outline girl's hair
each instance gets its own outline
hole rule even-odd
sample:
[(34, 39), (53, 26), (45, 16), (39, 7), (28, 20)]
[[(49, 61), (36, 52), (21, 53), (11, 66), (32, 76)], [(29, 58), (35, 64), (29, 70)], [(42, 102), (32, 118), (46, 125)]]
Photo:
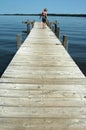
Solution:
[(47, 11), (47, 8), (45, 8), (44, 11)]

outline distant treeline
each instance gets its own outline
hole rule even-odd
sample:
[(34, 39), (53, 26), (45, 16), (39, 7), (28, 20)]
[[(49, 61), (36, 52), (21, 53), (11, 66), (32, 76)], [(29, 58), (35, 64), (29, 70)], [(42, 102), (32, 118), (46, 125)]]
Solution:
[[(86, 14), (57, 14), (49, 13), (48, 16), (65, 16), (78, 17), (86, 17)], [(0, 14), (0, 16), (40, 16), (42, 14)]]

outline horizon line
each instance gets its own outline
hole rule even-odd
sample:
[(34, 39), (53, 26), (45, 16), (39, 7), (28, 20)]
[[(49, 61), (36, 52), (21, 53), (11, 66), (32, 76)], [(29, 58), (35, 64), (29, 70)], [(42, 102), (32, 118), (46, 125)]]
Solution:
[[(75, 13), (77, 14), (73, 13), (57, 13), (59, 14), (55, 13), (48, 13), (48, 16), (81, 16), (86, 17), (86, 14), (82, 13), (77, 13), (79, 14)], [(21, 15), (32, 16), (30, 15), (34, 16), (38, 16), (42, 14), (40, 13), (35, 13), (37, 14), (32, 13), (28, 14), (29, 13), (1, 13), (0, 15)]]

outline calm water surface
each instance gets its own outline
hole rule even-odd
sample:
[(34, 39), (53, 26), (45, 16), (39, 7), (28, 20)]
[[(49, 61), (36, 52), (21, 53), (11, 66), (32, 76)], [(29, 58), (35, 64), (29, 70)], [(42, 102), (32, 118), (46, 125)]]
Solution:
[[(68, 47), (69, 47), (68, 51), (69, 53), (75, 61), (84, 74), (86, 75), (86, 18), (82, 17), (48, 17), (49, 21), (53, 21), (57, 20), (59, 22), (60, 30), (60, 38), (61, 42), (62, 40), (63, 35), (67, 35), (68, 37)], [(31, 17), (25, 16), (0, 16), (0, 77), (4, 71), (9, 63), (13, 57), (17, 50), (16, 42), (16, 38), (17, 34), (23, 35), (22, 36), (22, 43), (26, 37), (26, 33), (21, 32), (26, 30), (26, 25), (21, 23), (23, 22), (21, 21), (27, 21), (25, 20), (30, 19), (31, 21), (35, 20), (40, 21), (39, 18), (40, 17), (36, 17), (30, 16)]]

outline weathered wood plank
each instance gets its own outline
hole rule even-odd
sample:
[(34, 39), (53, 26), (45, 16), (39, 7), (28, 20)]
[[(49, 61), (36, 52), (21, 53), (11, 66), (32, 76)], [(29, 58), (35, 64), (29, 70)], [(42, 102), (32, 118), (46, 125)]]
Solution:
[[(45, 71), (44, 72), (42, 71), (43, 72), (38, 71), (40, 72), (36, 71), (29, 72), (26, 70), (23, 71), (15, 71), (13, 72), (14, 71), (10, 72), (12, 71), (5, 73), (4, 72), (3, 78), (6, 78), (4, 77), (9, 78), (27, 78), (28, 76), (29, 80), (31, 78), (35, 79), (35, 77), (40, 79), (47, 78), (56, 78), (54, 79), (59, 78), (65, 78), (63, 77), (72, 78), (78, 78), (78, 76), (82, 78), (83, 78), (83, 75), (82, 75), (78, 72), (73, 71), (73, 74), (72, 71), (67, 72), (65, 71), (50, 72), (49, 70), (49, 72)], [(17, 74), (15, 73), (17, 72)]]
[(38, 90), (30, 91), (32, 90), (27, 91), (29, 90), (23, 90), (25, 91), (21, 90), (23, 91), (17, 90), (7, 90), (3, 89), (5, 90), (1, 89), (0, 92), (0, 96), (3, 96), (8, 97), (6, 96), (11, 97), (29, 97), (27, 98), (31, 97), (29, 98), (34, 97), (34, 98), (37, 97), (41, 97), (39, 98), (43, 97), (47, 97), (47, 98), (49, 97), (52, 98), (50, 97), (54, 98), (52, 97), (57, 98), (81, 98), (81, 96), (78, 92), (74, 91), (63, 91), (49, 90)]
[(49, 85), (57, 85), (55, 84), (62, 85), (86, 85), (86, 78), (44, 78), (46, 77), (40, 78), (34, 77), (34, 79), (32, 78), (12, 78), (8, 77), (10, 78), (1, 78), (0, 81), (2, 84), (3, 82), (6, 83), (21, 84), (34, 84)]
[(84, 85), (71, 85), (67, 84), (69, 85), (65, 84), (67, 85), (63, 84), (59, 84), (53, 85), (49, 84), (51, 85), (47, 85), (37, 84), (39, 85), (35, 84), (19, 84), (5, 83), (0, 83), (0, 89), (1, 89), (5, 90), (3, 89), (7, 90), (5, 89), (10, 90), (24, 90), (22, 91), (27, 90), (27, 91), (34, 90), (32, 91), (37, 90), (46, 90), (55, 91), (53, 90), (60, 91), (70, 91), (85, 92), (86, 90), (86, 85), (82, 84)]
[(12, 129), (21, 130), (25, 130), (23, 129), (28, 130), (45, 130), (43, 129), (48, 130), (57, 130), (55, 129), (64, 130), (62, 129), (71, 130), (85, 130), (86, 128), (86, 119), (75, 119), (77, 118), (73, 119), (67, 119), (63, 120), (65, 119), (50, 118), (0, 118), (0, 128), (2, 128), (2, 130), (14, 130)]
[(78, 107), (39, 107), (41, 108), (37, 107), (6, 107), (2, 106), (1, 108), (0, 106), (0, 117), (17, 117), (15, 118), (19, 117), (23, 117), (21, 118), (26, 117), (32, 117), (39, 118), (37, 117), (41, 118), (40, 117), (46, 118), (50, 117), (48, 118), (65, 118), (63, 119), (67, 118), (65, 119), (71, 118), (69, 119), (76, 118), (86, 119), (86, 111), (85, 107), (80, 107), (82, 106)]
[(24, 96), (20, 97), (18, 97), (14, 96), (16, 97), (10, 96), (3, 96), (5, 97), (0, 97), (0, 106), (9, 107), (44, 107), (42, 108), (47, 107), (86, 107), (86, 99), (82, 98), (82, 100), (80, 97), (74, 98), (75, 97), (70, 98), (66, 97), (62, 98), (58, 97), (59, 98), (54, 97), (56, 98), (52, 97), (51, 98), (49, 97), (22, 97)]

